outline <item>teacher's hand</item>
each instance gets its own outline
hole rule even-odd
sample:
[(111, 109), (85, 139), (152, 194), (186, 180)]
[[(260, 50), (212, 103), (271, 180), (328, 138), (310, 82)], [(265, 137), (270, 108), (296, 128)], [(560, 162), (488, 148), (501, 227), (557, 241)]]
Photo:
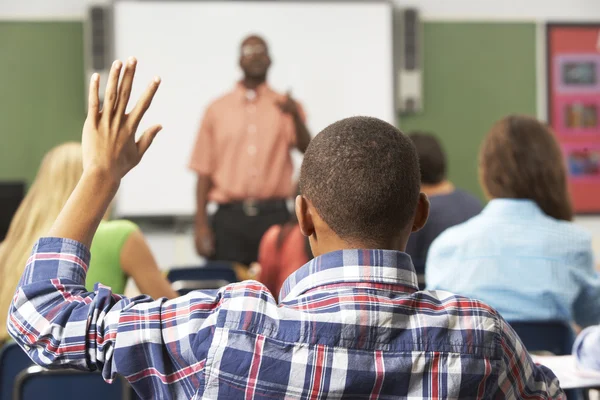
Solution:
[(296, 102), (295, 102), (291, 96), (291, 92), (288, 91), (283, 101), (278, 101), (277, 104), (283, 113), (289, 114), (295, 117), (299, 115), (298, 107)]
[(157, 134), (163, 128), (159, 125), (155, 125), (147, 129), (137, 142), (135, 138), (135, 133), (142, 118), (148, 109), (160, 83), (160, 78), (155, 77), (144, 92), (131, 112), (127, 114), (126, 109), (130, 97), (137, 61), (132, 57), (126, 62), (121, 83), (119, 79), (123, 65), (121, 61), (117, 60), (113, 64), (108, 78), (102, 110), (99, 109), (99, 74), (93, 74), (90, 84), (89, 92), (88, 113), (82, 132), (83, 162), (84, 172), (99, 172), (108, 179), (118, 185), (121, 179), (130, 170), (137, 165)]

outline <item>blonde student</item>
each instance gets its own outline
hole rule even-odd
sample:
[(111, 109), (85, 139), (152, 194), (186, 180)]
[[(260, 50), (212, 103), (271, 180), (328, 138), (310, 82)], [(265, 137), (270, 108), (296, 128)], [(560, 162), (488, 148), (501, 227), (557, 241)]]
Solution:
[[(44, 158), (34, 181), (12, 220), (5, 240), (0, 245), (0, 343), (8, 338), (6, 323), (8, 308), (33, 246), (38, 238), (47, 234), (81, 177), (83, 172), (81, 143), (70, 142), (58, 146), (49, 151)], [(95, 236), (91, 249), (92, 259), (86, 281), (86, 289), (93, 292), (96, 281), (108, 286), (116, 293), (123, 293), (127, 278), (132, 277), (141, 292), (156, 298), (161, 297), (173, 298), (177, 296), (159, 269), (142, 234), (135, 224), (124, 220), (108, 221), (103, 219)]]

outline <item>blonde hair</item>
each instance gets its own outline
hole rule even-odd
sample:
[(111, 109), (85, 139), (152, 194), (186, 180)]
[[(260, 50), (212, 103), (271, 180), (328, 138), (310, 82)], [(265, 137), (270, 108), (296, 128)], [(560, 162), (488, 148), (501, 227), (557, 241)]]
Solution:
[(32, 248), (36, 240), (47, 233), (74, 189), (83, 172), (81, 150), (81, 143), (67, 142), (52, 149), (44, 157), (34, 181), (12, 220), (5, 239), (0, 246), (0, 343), (8, 338), (6, 323), (8, 309)]

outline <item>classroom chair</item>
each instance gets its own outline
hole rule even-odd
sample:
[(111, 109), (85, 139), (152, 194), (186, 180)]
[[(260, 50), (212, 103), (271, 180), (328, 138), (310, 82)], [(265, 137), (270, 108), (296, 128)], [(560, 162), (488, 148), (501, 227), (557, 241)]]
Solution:
[(549, 352), (555, 355), (570, 355), (575, 338), (574, 333), (570, 325), (563, 321), (518, 321), (510, 322), (509, 323), (518, 335), (526, 347), (529, 352)]
[(9, 343), (0, 348), (0, 400), (11, 400), (14, 386), (17, 375), (21, 372), (34, 364), (25, 352), (15, 343)]
[(13, 400), (79, 400), (83, 398), (87, 400), (103, 400), (107, 399), (122, 400), (130, 400), (131, 390), (124, 378), (118, 377), (110, 384), (106, 383), (99, 372), (86, 372), (68, 369), (62, 370), (48, 370), (38, 366), (32, 366), (21, 372), (16, 378)]
[[(575, 334), (571, 326), (567, 323), (563, 321), (516, 321), (509, 323), (518, 335), (525, 346), (530, 353), (541, 352), (549, 352), (555, 355), (570, 355), (575, 338)], [(574, 389), (565, 391), (568, 399), (580, 400), (588, 398), (587, 391), (577, 390)]]
[(167, 278), (172, 284), (173, 289), (181, 295), (184, 295), (194, 290), (211, 289), (218, 289), (231, 283), (239, 281), (232, 264), (228, 262), (213, 261), (198, 267), (193, 267), (173, 268), (167, 273)]

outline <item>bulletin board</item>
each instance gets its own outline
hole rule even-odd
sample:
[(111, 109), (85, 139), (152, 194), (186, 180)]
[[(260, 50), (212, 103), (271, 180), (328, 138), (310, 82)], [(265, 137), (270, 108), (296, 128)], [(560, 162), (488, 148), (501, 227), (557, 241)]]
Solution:
[(548, 112), (549, 121), (556, 134), (566, 161), (569, 185), (575, 213), (600, 213), (600, 23), (596, 24), (547, 24)]

